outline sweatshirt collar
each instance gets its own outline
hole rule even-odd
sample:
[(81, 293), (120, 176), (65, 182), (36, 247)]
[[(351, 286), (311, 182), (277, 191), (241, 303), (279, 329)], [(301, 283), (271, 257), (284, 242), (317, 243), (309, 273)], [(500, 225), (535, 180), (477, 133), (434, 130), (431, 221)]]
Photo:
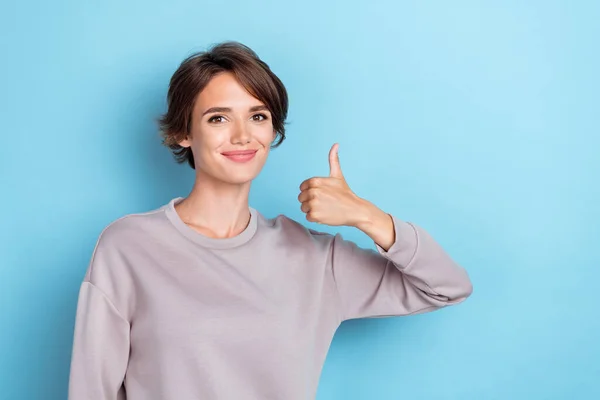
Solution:
[(249, 206), (251, 216), (248, 226), (239, 234), (233, 237), (227, 238), (212, 238), (204, 235), (196, 231), (187, 225), (181, 218), (175, 209), (175, 205), (182, 201), (184, 197), (176, 197), (171, 200), (163, 207), (167, 217), (176, 229), (190, 240), (204, 247), (223, 249), (237, 247), (247, 242), (253, 237), (256, 232), (258, 224), (258, 211)]

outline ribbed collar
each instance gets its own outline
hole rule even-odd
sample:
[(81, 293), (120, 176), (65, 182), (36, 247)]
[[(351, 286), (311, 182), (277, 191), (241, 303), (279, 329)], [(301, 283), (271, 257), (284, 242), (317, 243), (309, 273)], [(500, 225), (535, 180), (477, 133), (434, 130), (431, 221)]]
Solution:
[(254, 208), (249, 207), (251, 217), (248, 225), (245, 230), (236, 236), (228, 238), (212, 238), (204, 235), (196, 231), (187, 225), (181, 218), (175, 209), (175, 205), (182, 201), (184, 197), (176, 197), (169, 201), (169, 203), (163, 206), (167, 217), (177, 230), (189, 239), (198, 244), (205, 247), (221, 249), (236, 247), (241, 245), (249, 241), (253, 237), (257, 230), (258, 222), (258, 213)]

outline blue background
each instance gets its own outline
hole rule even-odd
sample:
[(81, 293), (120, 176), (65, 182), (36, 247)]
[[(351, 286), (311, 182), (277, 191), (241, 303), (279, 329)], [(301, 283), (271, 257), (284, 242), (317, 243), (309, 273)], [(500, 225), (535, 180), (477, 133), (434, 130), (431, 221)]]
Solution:
[[(111, 221), (125, 214), (149, 210), (190, 191), (194, 171), (174, 163), (167, 149), (161, 146), (154, 119), (164, 110), (168, 79), (185, 56), (222, 40), (237, 40), (252, 47), (286, 83), (291, 100), (287, 141), (273, 153), (253, 188), (250, 203), (269, 217), (281, 213), (303, 220), (296, 198), (300, 182), (310, 176), (328, 174), (328, 148), (339, 141), (341, 165), (353, 190), (387, 211), (425, 227), (470, 274), (474, 284), (474, 295), (459, 306), (414, 317), (347, 321), (338, 330), (322, 373), (317, 399), (567, 399), (600, 398), (600, 328), (598, 288), (600, 277), (600, 98), (599, 2), (515, 1), (496, 2), (456, 1), (291, 2), (109, 1), (12, 1), (0, 5), (0, 107), (3, 143), (0, 149), (1, 230), (0, 245), (0, 397), (4, 399), (66, 399), (77, 292), (99, 232)], [(364, 246), (373, 246), (361, 232), (342, 227), (342, 234)]]

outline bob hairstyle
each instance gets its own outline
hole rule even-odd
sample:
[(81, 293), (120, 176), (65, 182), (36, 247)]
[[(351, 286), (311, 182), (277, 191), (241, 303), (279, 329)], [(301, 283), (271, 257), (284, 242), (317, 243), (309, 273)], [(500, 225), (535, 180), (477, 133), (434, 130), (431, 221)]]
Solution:
[(190, 134), (193, 116), (192, 112), (198, 95), (215, 75), (224, 72), (231, 72), (245, 89), (253, 96), (265, 104), (271, 114), (274, 131), (278, 134), (271, 147), (278, 147), (285, 138), (285, 127), (288, 110), (288, 96), (285, 87), (279, 78), (273, 73), (268, 65), (260, 59), (252, 49), (236, 41), (226, 41), (212, 46), (206, 51), (194, 53), (183, 61), (171, 78), (167, 96), (167, 111), (158, 120), (163, 145), (170, 148), (176, 161), (180, 163), (186, 162), (195, 170), (195, 162), (190, 148), (180, 146), (179, 143)]

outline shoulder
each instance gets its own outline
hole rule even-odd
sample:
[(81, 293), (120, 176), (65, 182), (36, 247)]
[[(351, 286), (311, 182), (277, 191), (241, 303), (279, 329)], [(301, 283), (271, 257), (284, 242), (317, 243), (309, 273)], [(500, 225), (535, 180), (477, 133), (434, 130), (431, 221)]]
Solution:
[(129, 244), (133, 241), (141, 239), (154, 231), (159, 230), (166, 225), (167, 221), (164, 213), (163, 206), (149, 211), (126, 214), (112, 221), (101, 230), (98, 239), (98, 243), (103, 243), (123, 246)]
[(276, 217), (269, 219), (263, 217), (264, 224), (267, 231), (271, 231), (277, 235), (282, 240), (293, 245), (295, 247), (329, 247), (332, 243), (335, 237), (340, 235), (326, 232), (309, 228), (299, 221), (284, 214), (279, 214)]
[(116, 308), (127, 315), (130, 296), (135, 290), (135, 283), (136, 269), (140, 266), (145, 266), (148, 252), (157, 247), (154, 242), (163, 228), (166, 219), (162, 207), (144, 212), (126, 214), (106, 224), (99, 234), (92, 252), (84, 280), (90, 283), (100, 291), (115, 304)]
[(157, 247), (169, 225), (162, 206), (149, 211), (125, 214), (105, 225), (99, 234), (92, 252), (88, 275), (94, 270), (98, 273), (107, 268), (112, 270), (117, 269), (119, 265), (129, 265), (131, 260), (140, 254), (144, 254)]

